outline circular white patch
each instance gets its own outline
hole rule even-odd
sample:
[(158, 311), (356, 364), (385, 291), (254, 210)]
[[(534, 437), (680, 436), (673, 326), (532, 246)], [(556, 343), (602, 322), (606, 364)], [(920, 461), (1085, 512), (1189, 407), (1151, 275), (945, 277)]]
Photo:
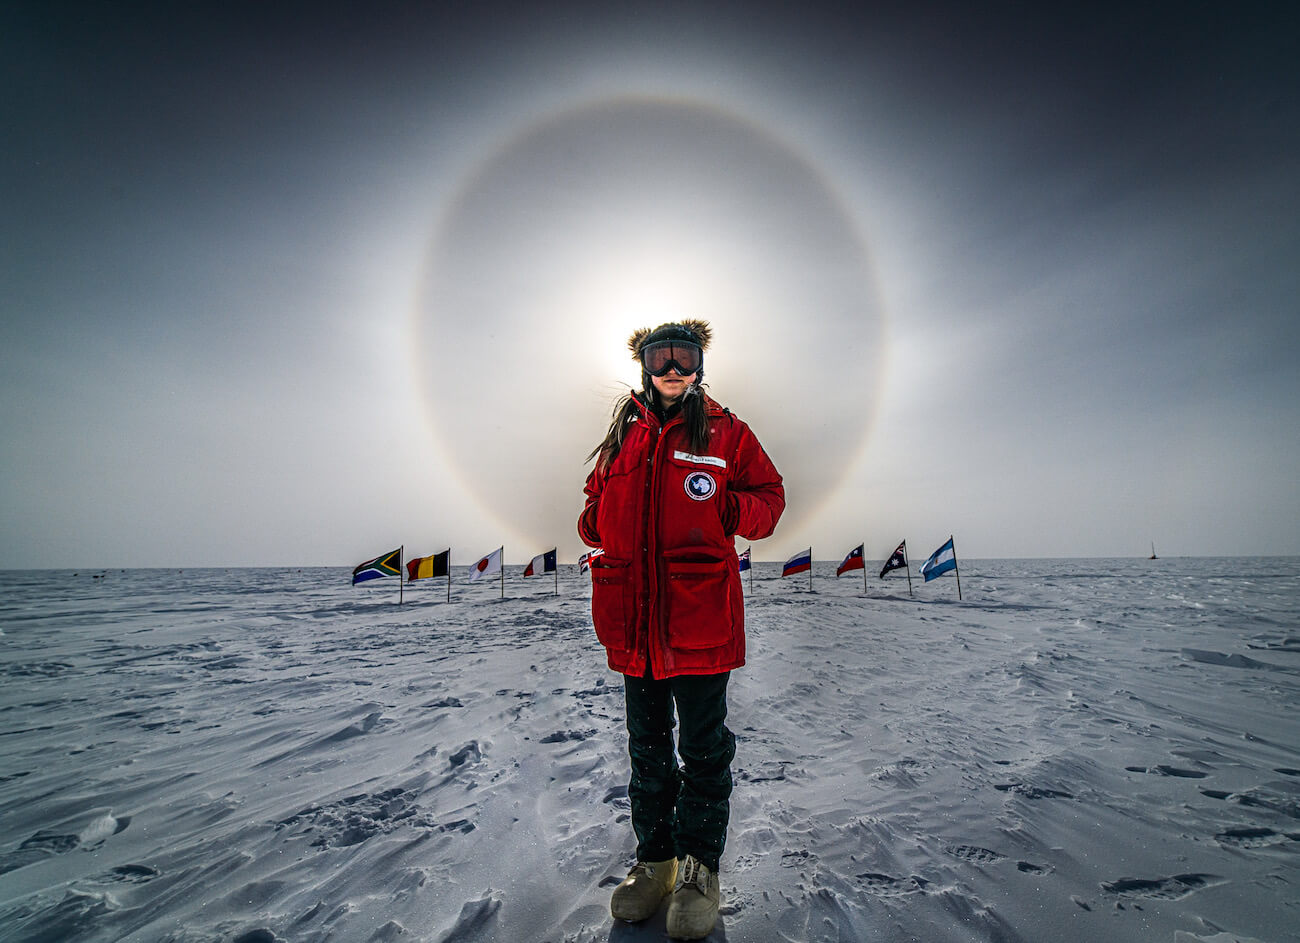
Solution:
[(693, 500), (702, 501), (712, 497), (717, 489), (715, 480), (710, 474), (701, 471), (692, 473), (686, 477), (684, 484), (685, 491)]

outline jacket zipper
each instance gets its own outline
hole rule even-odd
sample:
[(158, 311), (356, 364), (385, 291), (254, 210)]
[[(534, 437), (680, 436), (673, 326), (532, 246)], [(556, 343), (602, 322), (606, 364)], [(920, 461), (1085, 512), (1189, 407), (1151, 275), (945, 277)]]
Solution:
[[(648, 476), (646, 545), (647, 569), (649, 576), (649, 611), (647, 615), (647, 660), (652, 676), (656, 676), (655, 654), (657, 648), (665, 657), (668, 652), (667, 636), (658, 588), (659, 582), (657, 547), (659, 543), (657, 505), (655, 499), (659, 492), (658, 476), (661, 465), (658, 459), (666, 431), (681, 420), (679, 415), (665, 423), (661, 421), (658, 426), (653, 447), (650, 454), (650, 467)], [(662, 663), (657, 667), (666, 671), (667, 665)]]

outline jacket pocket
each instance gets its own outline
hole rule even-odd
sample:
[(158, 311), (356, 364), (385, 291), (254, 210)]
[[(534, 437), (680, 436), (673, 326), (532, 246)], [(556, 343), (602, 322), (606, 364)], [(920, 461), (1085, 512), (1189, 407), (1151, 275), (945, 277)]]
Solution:
[(732, 592), (728, 560), (692, 561), (669, 559), (666, 564), (667, 588), (667, 633), (670, 647), (683, 650), (698, 650), (715, 648), (730, 642), (733, 636)]
[(592, 614), (594, 627), (599, 641), (608, 648), (622, 650), (630, 647), (630, 622), (633, 607), (630, 564), (623, 561), (611, 560), (605, 555), (592, 560)]
[(668, 456), (668, 490), (674, 499), (674, 503), (689, 509), (686, 513), (697, 513), (707, 507), (718, 508), (727, 490), (729, 475), (727, 462), (720, 457), (695, 455), (674, 449)]

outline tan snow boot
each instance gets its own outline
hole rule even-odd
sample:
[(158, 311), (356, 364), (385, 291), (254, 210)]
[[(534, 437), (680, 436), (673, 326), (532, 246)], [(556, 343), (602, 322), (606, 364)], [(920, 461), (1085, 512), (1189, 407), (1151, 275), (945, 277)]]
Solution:
[(662, 901), (673, 889), (679, 864), (675, 857), (666, 861), (654, 862), (638, 862), (631, 870), (627, 878), (614, 890), (611, 900), (611, 914), (617, 919), (629, 922), (638, 922), (646, 919), (656, 913)]
[(718, 876), (689, 854), (682, 863), (682, 881), (671, 897), (667, 915), (667, 933), (672, 939), (697, 940), (705, 937), (713, 930), (718, 914), (721, 900)]

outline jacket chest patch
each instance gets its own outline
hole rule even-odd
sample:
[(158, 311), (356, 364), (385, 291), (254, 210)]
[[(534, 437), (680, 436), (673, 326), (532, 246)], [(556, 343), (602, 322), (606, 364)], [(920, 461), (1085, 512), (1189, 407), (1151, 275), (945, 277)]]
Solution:
[(717, 487), (715, 479), (708, 472), (698, 471), (687, 475), (684, 481), (684, 488), (687, 495), (694, 500), (699, 501), (707, 500), (715, 494)]
[(713, 456), (701, 456), (679, 450), (674, 450), (673, 455), (674, 459), (695, 464), (715, 466), (722, 469), (726, 469), (727, 463), (725, 459)]

